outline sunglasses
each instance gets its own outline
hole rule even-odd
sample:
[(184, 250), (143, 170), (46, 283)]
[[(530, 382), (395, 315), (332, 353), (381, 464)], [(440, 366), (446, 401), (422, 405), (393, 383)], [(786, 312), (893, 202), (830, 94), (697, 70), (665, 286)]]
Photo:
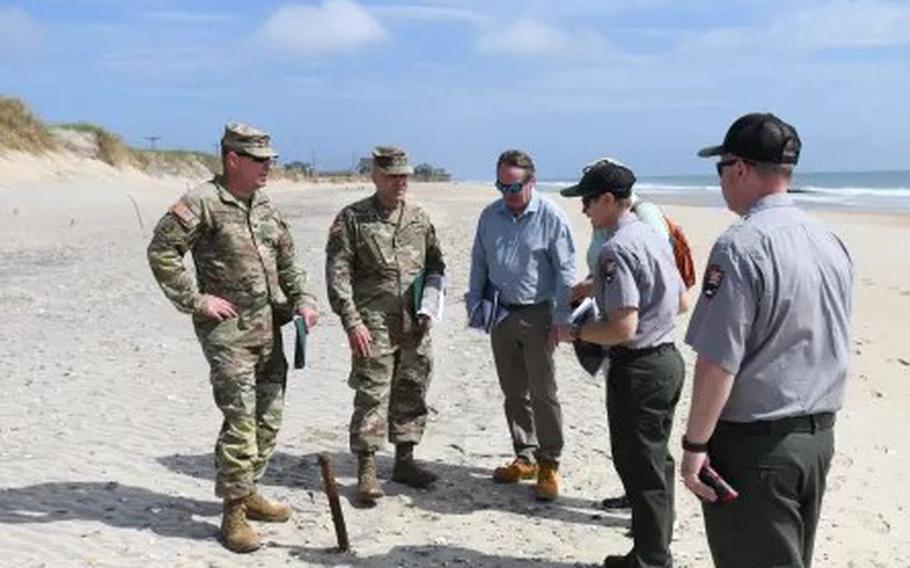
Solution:
[(274, 162), (274, 158), (270, 157), (264, 157), (254, 156), (250, 154), (243, 152), (238, 152), (238, 155), (244, 157), (253, 161), (259, 164), (262, 164)]
[(742, 162), (753, 165), (757, 162), (741, 158), (731, 158), (733, 159), (721, 160), (715, 164), (718, 177), (721, 177), (723, 174), (723, 169), (728, 166), (732, 165), (738, 162)]
[(509, 184), (505, 184), (497, 180), (495, 185), (498, 190), (503, 193), (520, 193), (525, 186), (525, 182), (517, 182)]

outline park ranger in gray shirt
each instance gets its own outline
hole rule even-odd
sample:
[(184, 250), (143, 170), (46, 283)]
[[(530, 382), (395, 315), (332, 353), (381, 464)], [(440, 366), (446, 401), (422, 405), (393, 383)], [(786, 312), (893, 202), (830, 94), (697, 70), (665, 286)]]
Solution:
[(581, 196), (584, 213), (589, 217), (594, 228), (609, 230), (594, 276), (594, 290), (603, 320), (582, 325), (558, 327), (560, 341), (582, 340), (611, 347), (607, 384), (608, 419), (614, 464), (631, 501), (634, 546), (628, 554), (607, 556), (603, 565), (609, 568), (664, 568), (673, 566), (669, 548), (672, 535), (675, 463), (667, 448), (675, 408), (680, 396), (684, 375), (683, 361), (673, 342), (676, 315), (685, 308), (685, 288), (667, 238), (639, 219), (631, 210), (631, 197), (635, 176), (628, 167), (606, 157), (585, 168), (579, 183), (560, 192), (565, 196)]
[[(684, 455), (681, 470), (685, 485), (703, 500), (706, 532), (716, 567), (767, 566), (807, 567), (811, 564), (813, 545), (827, 473), (834, 449), (833, 434), (834, 414), (842, 405), (847, 373), (853, 266), (848, 252), (839, 238), (796, 207), (786, 191), (802, 145), (795, 129), (772, 114), (753, 113), (739, 118), (729, 129), (722, 145), (700, 151), (699, 156), (721, 156), (717, 168), (725, 201), (743, 219), (723, 233), (713, 247), (703, 279), (702, 292), (689, 325), (686, 340), (698, 354), (689, 422), (683, 441)], [(741, 495), (728, 503), (717, 504), (718, 493), (699, 479), (699, 472), (708, 463)]]

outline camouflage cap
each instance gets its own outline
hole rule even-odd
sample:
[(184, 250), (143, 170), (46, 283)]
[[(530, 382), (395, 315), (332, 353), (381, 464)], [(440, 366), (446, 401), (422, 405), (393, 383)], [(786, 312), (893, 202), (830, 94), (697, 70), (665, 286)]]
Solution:
[(413, 174), (414, 170), (409, 163), (407, 153), (403, 150), (397, 147), (391, 146), (376, 146), (372, 153), (374, 167), (385, 174), (394, 175), (406, 175)]
[(279, 154), (271, 147), (270, 137), (266, 132), (245, 124), (234, 122), (226, 124), (221, 143), (223, 149), (235, 151), (259, 158), (276, 158)]

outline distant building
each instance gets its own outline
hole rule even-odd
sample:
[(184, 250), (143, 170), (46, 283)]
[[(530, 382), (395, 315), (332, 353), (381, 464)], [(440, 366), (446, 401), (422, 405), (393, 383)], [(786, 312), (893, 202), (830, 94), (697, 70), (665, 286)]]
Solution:
[(451, 175), (443, 168), (435, 167), (427, 163), (422, 163), (415, 166), (413, 178), (415, 181), (430, 182), (446, 182), (451, 181)]

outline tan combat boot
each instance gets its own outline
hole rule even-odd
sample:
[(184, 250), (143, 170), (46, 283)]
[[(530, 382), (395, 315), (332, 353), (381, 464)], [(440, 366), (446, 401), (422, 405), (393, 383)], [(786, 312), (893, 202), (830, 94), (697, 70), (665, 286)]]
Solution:
[(558, 495), (558, 478), (557, 474), (558, 468), (558, 462), (543, 458), (539, 460), (539, 470), (537, 483), (534, 488), (535, 497), (539, 500), (546, 501), (552, 501), (556, 499)]
[(362, 504), (370, 505), (375, 504), (375, 500), (385, 496), (379, 484), (377, 477), (377, 471), (375, 459), (373, 453), (368, 452), (358, 454), (358, 487), (357, 499)]
[(293, 511), (289, 505), (271, 501), (258, 491), (246, 498), (246, 519), (257, 521), (282, 523), (288, 521)]
[(538, 466), (523, 457), (518, 457), (509, 464), (497, 467), (493, 473), (493, 480), (498, 483), (511, 484), (524, 480), (533, 479), (538, 473)]
[(221, 529), (221, 535), (225, 546), (233, 552), (242, 553), (252, 552), (260, 547), (261, 543), (258, 536), (246, 521), (245, 511), (246, 507), (246, 498), (238, 499), (225, 499), (223, 506), (223, 515)]

